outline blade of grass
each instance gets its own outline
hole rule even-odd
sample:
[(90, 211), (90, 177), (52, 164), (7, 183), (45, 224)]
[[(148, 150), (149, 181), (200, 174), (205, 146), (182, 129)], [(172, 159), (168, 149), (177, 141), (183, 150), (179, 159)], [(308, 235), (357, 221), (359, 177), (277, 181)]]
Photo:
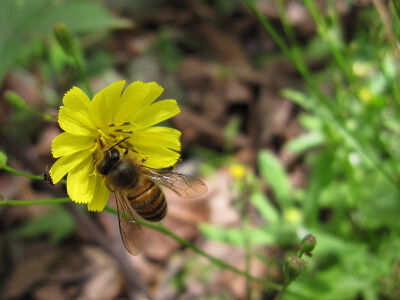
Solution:
[[(258, 9), (254, 4), (253, 0), (244, 0), (250, 9), (256, 16), (265, 29), (270, 34), (282, 51), (292, 63), (307, 83), (310, 92), (315, 99), (317, 103), (315, 103), (316, 106), (320, 105), (324, 107), (324, 110), (319, 109), (314, 112), (323, 120), (327, 120), (327, 117), (331, 125), (354, 150), (363, 158), (365, 162), (373, 167), (380, 172), (394, 185), (396, 189), (400, 189), (399, 179), (396, 173), (386, 170), (379, 161), (374, 154), (367, 150), (367, 147), (361, 143), (353, 133), (347, 128), (339, 114), (336, 110), (333, 101), (329, 101), (327, 97), (320, 92), (317, 84), (313, 76), (311, 76), (307, 66), (302, 62), (301, 57), (295, 54), (292, 50), (283, 40), (269, 21)], [(319, 22), (323, 22), (319, 18), (316, 10), (312, 9), (312, 13)], [(310, 4), (311, 9), (314, 4)], [(323, 111), (323, 115), (319, 114)], [(340, 56), (338, 61), (341, 61)], [(303, 0), (309, 2), (309, 0)]]

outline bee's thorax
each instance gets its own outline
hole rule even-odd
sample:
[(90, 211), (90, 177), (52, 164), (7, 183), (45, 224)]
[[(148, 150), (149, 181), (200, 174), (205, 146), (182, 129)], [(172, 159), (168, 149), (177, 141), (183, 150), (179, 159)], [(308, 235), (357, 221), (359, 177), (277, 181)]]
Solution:
[(115, 186), (119, 188), (126, 189), (130, 188), (136, 185), (138, 181), (138, 171), (136, 167), (128, 160), (121, 160), (109, 171), (107, 176), (110, 183)]

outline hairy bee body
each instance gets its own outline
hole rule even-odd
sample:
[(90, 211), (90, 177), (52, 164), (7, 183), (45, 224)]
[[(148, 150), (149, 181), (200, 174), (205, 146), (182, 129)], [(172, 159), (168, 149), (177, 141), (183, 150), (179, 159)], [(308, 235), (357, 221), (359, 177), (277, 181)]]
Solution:
[(164, 194), (159, 186), (152, 181), (146, 178), (139, 176), (139, 180), (137, 184), (132, 188), (127, 191), (127, 197), (132, 207), (142, 218), (149, 221), (156, 222), (162, 220), (165, 216), (167, 212), (167, 203)]
[(120, 233), (125, 247), (127, 251), (134, 255), (139, 254), (143, 247), (143, 233), (140, 224), (137, 220), (137, 215), (146, 220), (154, 222), (162, 220), (165, 216), (167, 212), (167, 203), (163, 192), (159, 186), (170, 188), (178, 196), (184, 198), (189, 198), (201, 195), (207, 192), (207, 186), (200, 180), (194, 177), (164, 169), (156, 169), (142, 165), (146, 160), (139, 161), (133, 154), (132, 145), (127, 142), (127, 137), (115, 143), (112, 147), (106, 149), (100, 138), (99, 140), (102, 152), (100, 153), (100, 157), (95, 160), (95, 166), (97, 170), (103, 177), (106, 184), (110, 191), (114, 192), (117, 206)]
[(101, 162), (98, 167), (99, 172), (105, 175), (106, 181), (111, 190), (119, 190), (123, 191), (132, 207), (143, 219), (154, 222), (160, 221), (167, 214), (167, 203), (164, 194), (161, 189), (156, 183), (142, 175), (140, 165), (136, 164), (129, 159), (120, 157), (118, 150), (113, 149), (108, 156), (110, 156)]

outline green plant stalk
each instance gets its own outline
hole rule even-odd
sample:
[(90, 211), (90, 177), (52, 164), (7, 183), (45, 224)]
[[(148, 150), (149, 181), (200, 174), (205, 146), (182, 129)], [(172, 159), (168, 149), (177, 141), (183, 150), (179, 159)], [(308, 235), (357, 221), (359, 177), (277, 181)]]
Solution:
[(256, 16), (262, 24), (264, 27), (273, 38), (278, 45), (287, 57), (292, 61), (292, 56), (291, 52), (289, 48), (284, 41), (280, 36), (275, 30), (271, 24), (261, 13), (256, 7), (253, 2), (252, 0), (245, 0), (246, 3), (250, 9)]
[[(286, 46), (289, 49), (288, 52), (292, 56), (289, 58), (294, 66), (295, 65), (299, 72), (305, 77), (309, 77), (308, 71), (306, 67), (304, 66), (301, 52), (300, 47), (296, 40), (296, 37), (294, 31), (285, 14), (285, 7), (283, 1), (279, 0), (274, 0), (275, 5), (282, 23), (285, 33), (288, 38), (290, 44)], [(273, 31), (272, 24), (270, 26)]]
[[(245, 254), (245, 272), (250, 275), (251, 263), (251, 256), (252, 252), (250, 240), (247, 234), (246, 234), (249, 227), (249, 213), (250, 195), (252, 192), (252, 187), (249, 181), (247, 176), (245, 176), (242, 184), (240, 184), (241, 188), (241, 196), (238, 200), (241, 205), (241, 218), (242, 220), (241, 225), (241, 229), (243, 238)], [(252, 299), (252, 288), (250, 280), (246, 278), (246, 299)]]
[(349, 144), (352, 148), (356, 150), (365, 161), (379, 171), (383, 175), (398, 189), (400, 190), (400, 185), (397, 178), (398, 178), (397, 174), (389, 172), (385, 169), (382, 166), (375, 156), (366, 150), (366, 149), (350, 131), (346, 128), (334, 107), (328, 100), (319, 90), (315, 81), (311, 75), (307, 67), (303, 63), (300, 56), (289, 48), (265, 16), (261, 14), (253, 2), (253, 0), (245, 0), (246, 3), (259, 20), (268, 33), (270, 34), (282, 51), (288, 58), (296, 68), (304, 79), (309, 87), (311, 93), (315, 98), (319, 100), (320, 104), (325, 108), (326, 116), (320, 114), (322, 110), (317, 108), (309, 108), (315, 111), (322, 117), (331, 119), (341, 135)]
[(0, 206), (17, 206), (36, 205), (42, 205), (55, 204), (59, 204), (69, 202), (71, 201), (69, 197), (63, 197), (61, 198), (54, 198), (39, 200), (0, 200)]
[(77, 54), (72, 57), (76, 68), (77, 68), (79, 72), (86, 87), (86, 89), (88, 93), (89, 98), (92, 100), (93, 96), (93, 92), (89, 83), (87, 75), (81, 59), (80, 60)]
[(350, 68), (347, 66), (351, 65), (347, 63), (345, 57), (329, 36), (327, 34), (327, 27), (326, 23), (321, 14), (316, 7), (314, 2), (311, 0), (303, 0), (314, 21), (317, 25), (318, 31), (320, 35), (327, 43), (337, 63), (349, 82), (354, 82), (354, 77), (352, 73)]
[(44, 180), (43, 176), (41, 175), (34, 175), (25, 173), (12, 168), (8, 166), (5, 166), (3, 170), (16, 175), (32, 179), (37, 180)]
[[(245, 272), (250, 275), (251, 261), (251, 246), (250, 241), (246, 233), (249, 226), (249, 219), (247, 213), (243, 214), (242, 229), (244, 239), (245, 253)], [(247, 299), (252, 299), (252, 294), (251, 283), (249, 278), (246, 278), (246, 289)]]
[(280, 300), (282, 297), (284, 293), (288, 287), (290, 283), (291, 282), (285, 282), (284, 286), (282, 288), (277, 294), (274, 298), (273, 300)]
[[(216, 265), (224, 269), (227, 269), (252, 281), (257, 282), (268, 288), (276, 290), (280, 290), (283, 286), (268, 280), (256, 278), (245, 272), (205, 252), (188, 241), (178, 236), (164, 227), (162, 224), (154, 224), (146, 222), (140, 219), (135, 220), (141, 225), (160, 232), (167, 235), (175, 240), (182, 245), (192, 249), (196, 253), (204, 257)], [(69, 197), (64, 197), (60, 198), (54, 198), (34, 201), (16, 200), (4, 200), (0, 201), (0, 206), (13, 206), (36, 205), (42, 205), (59, 203), (63, 203), (71, 201)], [(36, 180), (44, 180), (43, 176), (38, 176), (24, 173), (7, 166), (3, 169), (14, 174)], [(106, 205), (105, 210), (116, 215), (119, 213), (116, 210)]]
[(285, 4), (283, 1), (279, 0), (274, 0), (274, 3), (276, 7), (280, 18), (282, 22), (283, 28), (285, 32), (285, 33), (289, 40), (291, 44), (296, 46), (297, 47), (298, 45), (296, 41), (294, 32), (292, 27), (288, 21), (286, 17), (285, 10)]
[[(264, 279), (260, 279), (252, 276), (246, 272), (239, 269), (205, 252), (201, 249), (197, 247), (190, 242), (178, 236), (164, 227), (161, 223), (151, 223), (144, 221), (140, 219), (135, 220), (141, 225), (160, 232), (170, 237), (175, 240), (182, 245), (188, 247), (196, 253), (204, 257), (213, 263), (221, 268), (229, 270), (250, 280), (256, 282), (260, 283), (266, 287), (276, 290), (280, 290), (282, 287), (282, 285)], [(116, 210), (106, 205), (105, 210), (114, 214), (118, 214)]]
[[(11, 167), (7, 166), (6, 165), (3, 169), (3, 170), (16, 175), (27, 178), (31, 179), (36, 180), (44, 181), (44, 176), (42, 175), (34, 175), (22, 172)], [(62, 179), (61, 181), (60, 179), (60, 183), (66, 184), (66, 180)]]

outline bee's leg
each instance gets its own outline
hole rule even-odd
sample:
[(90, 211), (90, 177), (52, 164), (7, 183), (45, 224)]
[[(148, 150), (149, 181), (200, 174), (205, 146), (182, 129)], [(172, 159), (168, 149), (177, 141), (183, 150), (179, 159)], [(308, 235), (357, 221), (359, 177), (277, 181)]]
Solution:
[(115, 190), (114, 190), (106, 183), (107, 188), (112, 192), (115, 193)]

